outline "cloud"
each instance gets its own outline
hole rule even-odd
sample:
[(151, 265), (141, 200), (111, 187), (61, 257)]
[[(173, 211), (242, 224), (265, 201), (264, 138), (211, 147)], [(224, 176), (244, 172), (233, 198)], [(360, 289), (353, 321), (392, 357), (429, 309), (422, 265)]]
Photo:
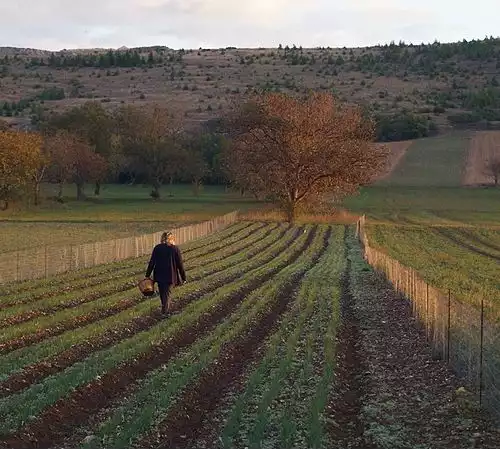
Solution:
[(497, 0), (477, 0), (474, 4), (449, 0), (423, 0), (416, 2), (409, 0), (249, 0), (71, 0), (17, 0), (13, 2), (1, 1), (0, 6), (0, 41), (5, 45), (55, 49), (81, 47), (109, 47), (151, 45), (164, 45), (177, 48), (240, 46), (272, 46), (283, 43), (311, 46), (355, 46), (402, 40), (417, 42), (439, 39), (443, 41), (479, 37), (497, 32), (495, 14)]

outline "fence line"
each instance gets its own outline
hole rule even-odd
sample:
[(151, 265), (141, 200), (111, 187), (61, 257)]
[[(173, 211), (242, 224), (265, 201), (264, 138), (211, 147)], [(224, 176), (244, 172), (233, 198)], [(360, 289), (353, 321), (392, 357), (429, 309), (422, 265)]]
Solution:
[(365, 229), (366, 219), (364, 216), (357, 222), (356, 233), (363, 247), (365, 260), (377, 271), (383, 273), (399, 293), (411, 300), (413, 313), (422, 327), (432, 348), (434, 357), (446, 360), (457, 375), (466, 380), (470, 387), (478, 396), (480, 406), (490, 411), (495, 418), (500, 421), (500, 327), (497, 312), (494, 305), (482, 297), (470, 299), (477, 305), (466, 304), (453, 297), (451, 290), (442, 291), (426, 283), (414, 269), (406, 267), (386, 254), (371, 247)]
[[(154, 246), (159, 242), (162, 232), (98, 242), (75, 245), (58, 246), (50, 245), (0, 254), (0, 284), (8, 282), (44, 278), (69, 271), (77, 270), (107, 263), (115, 262), (130, 258), (138, 257), (149, 254)], [(238, 212), (234, 211), (225, 215), (204, 222), (173, 229), (178, 244), (202, 237), (224, 228), (238, 220)]]

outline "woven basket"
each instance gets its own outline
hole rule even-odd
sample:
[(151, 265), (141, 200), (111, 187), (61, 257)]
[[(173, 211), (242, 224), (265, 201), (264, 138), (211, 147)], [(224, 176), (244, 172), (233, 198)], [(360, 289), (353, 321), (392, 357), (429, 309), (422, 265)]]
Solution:
[(145, 278), (138, 283), (138, 287), (141, 293), (145, 296), (153, 296), (155, 292), (154, 289), (154, 282), (153, 280), (149, 278)]

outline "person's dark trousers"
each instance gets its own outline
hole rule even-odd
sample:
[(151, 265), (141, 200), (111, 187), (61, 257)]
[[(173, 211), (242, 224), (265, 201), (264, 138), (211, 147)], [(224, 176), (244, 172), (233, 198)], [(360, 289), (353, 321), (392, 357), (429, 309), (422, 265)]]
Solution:
[(160, 296), (162, 308), (162, 313), (165, 313), (170, 306), (170, 296), (171, 292), (172, 284), (164, 283), (158, 283), (158, 285)]

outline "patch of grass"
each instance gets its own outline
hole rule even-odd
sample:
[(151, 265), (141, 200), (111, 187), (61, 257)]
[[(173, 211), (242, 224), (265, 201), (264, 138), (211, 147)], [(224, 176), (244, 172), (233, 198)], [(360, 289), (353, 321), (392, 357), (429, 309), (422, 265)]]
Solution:
[[(500, 303), (500, 283), (498, 275), (498, 253), (492, 249), (488, 251), (480, 244), (476, 245), (466, 238), (459, 238), (459, 242), (454, 241), (448, 236), (457, 237), (457, 232), (444, 228), (374, 225), (367, 228), (371, 246), (384, 252), (404, 265), (416, 269), (425, 281), (445, 292), (450, 289), (454, 297), (467, 303), (475, 305), (479, 304), (482, 298), (497, 308)], [(470, 246), (465, 248), (464, 243)], [(477, 253), (479, 249), (483, 254)]]
[(361, 190), (359, 195), (351, 197), (344, 202), (344, 206), (354, 213), (366, 214), (370, 222), (385, 223), (457, 226), (477, 226), (500, 227), (500, 189), (429, 187), (372, 186)]
[(447, 187), (460, 186), (465, 168), (470, 139), (467, 133), (454, 133), (436, 137), (420, 139), (413, 142), (400, 162), (388, 178), (379, 183), (383, 185), (400, 186), (432, 186)]
[[(0, 252), (10, 251), (48, 244), (53, 245), (77, 244), (155, 232), (169, 228), (206, 220), (236, 210), (246, 210), (260, 206), (255, 200), (232, 193), (226, 193), (222, 187), (214, 186), (205, 186), (198, 196), (192, 192), (190, 186), (164, 186), (161, 200), (153, 201), (149, 196), (150, 186), (103, 185), (99, 197), (90, 196), (86, 201), (75, 201), (76, 194), (74, 186), (65, 186), (65, 202), (61, 204), (50, 200), (45, 200), (40, 207), (19, 208), (0, 212)], [(49, 197), (55, 195), (55, 186), (45, 185), (44, 192)], [(92, 186), (87, 186), (87, 194), (93, 193)]]

